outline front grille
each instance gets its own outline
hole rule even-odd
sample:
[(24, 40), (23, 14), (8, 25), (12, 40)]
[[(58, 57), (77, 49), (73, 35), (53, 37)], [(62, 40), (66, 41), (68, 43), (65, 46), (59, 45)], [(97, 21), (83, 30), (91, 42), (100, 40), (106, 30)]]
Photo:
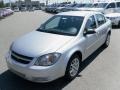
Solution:
[(15, 61), (20, 62), (18, 63), (29, 64), (33, 59), (33, 57), (30, 57), (19, 54), (13, 51), (11, 53), (11, 58)]

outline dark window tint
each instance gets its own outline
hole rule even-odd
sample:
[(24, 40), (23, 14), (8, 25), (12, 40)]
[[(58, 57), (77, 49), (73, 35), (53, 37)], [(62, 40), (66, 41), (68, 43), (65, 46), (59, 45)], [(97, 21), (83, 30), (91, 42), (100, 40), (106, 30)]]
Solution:
[(99, 14), (97, 14), (96, 17), (97, 21), (99, 26), (105, 23), (106, 21), (105, 17), (103, 15)]
[(117, 7), (120, 7), (120, 2), (117, 2)]
[(111, 8), (115, 8), (115, 3), (110, 3), (107, 7), (107, 9)]
[(94, 7), (97, 8), (105, 8), (108, 3), (97, 3), (99, 4), (94, 4)]
[(93, 8), (97, 6), (98, 4), (99, 3), (94, 3), (96, 4), (93, 4), (92, 8), (93, 6)]
[(86, 29), (95, 29), (96, 27), (96, 22), (94, 16), (91, 16), (88, 20), (86, 24)]
[(65, 35), (73, 35), (73, 36), (77, 35), (77, 34), (79, 31), (83, 22), (84, 18), (85, 17), (77, 16), (67, 16), (61, 15), (57, 15), (55, 16), (54, 16), (42, 25), (38, 30), (39, 31), (50, 33), (58, 34)]

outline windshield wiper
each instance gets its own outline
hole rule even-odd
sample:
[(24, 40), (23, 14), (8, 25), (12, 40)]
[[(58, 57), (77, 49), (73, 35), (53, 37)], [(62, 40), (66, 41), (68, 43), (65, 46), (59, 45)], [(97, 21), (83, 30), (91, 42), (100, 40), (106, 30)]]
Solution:
[(37, 29), (37, 31), (49, 33), (62, 35), (74, 36), (74, 35), (67, 32), (59, 31), (55, 29)]

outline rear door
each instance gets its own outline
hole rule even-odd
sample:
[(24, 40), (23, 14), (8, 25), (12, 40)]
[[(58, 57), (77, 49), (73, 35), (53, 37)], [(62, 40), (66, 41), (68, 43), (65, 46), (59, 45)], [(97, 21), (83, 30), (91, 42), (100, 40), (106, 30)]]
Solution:
[(101, 46), (105, 41), (107, 33), (108, 27), (107, 23), (105, 22), (107, 22), (105, 17), (103, 16), (105, 15), (100, 14), (96, 14), (95, 16), (97, 23), (97, 29), (96, 29), (98, 36), (99, 46)]

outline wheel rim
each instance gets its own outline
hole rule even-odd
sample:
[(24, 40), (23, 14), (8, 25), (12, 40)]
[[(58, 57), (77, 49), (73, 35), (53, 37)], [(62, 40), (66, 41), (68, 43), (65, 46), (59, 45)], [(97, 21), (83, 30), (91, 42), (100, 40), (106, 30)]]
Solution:
[(79, 67), (79, 63), (80, 63), (78, 58), (76, 58), (72, 60), (70, 67), (70, 71), (69, 72), (71, 77), (77, 76), (75, 75), (78, 73)]
[(107, 36), (106, 45), (108, 46), (110, 42), (110, 35)]

